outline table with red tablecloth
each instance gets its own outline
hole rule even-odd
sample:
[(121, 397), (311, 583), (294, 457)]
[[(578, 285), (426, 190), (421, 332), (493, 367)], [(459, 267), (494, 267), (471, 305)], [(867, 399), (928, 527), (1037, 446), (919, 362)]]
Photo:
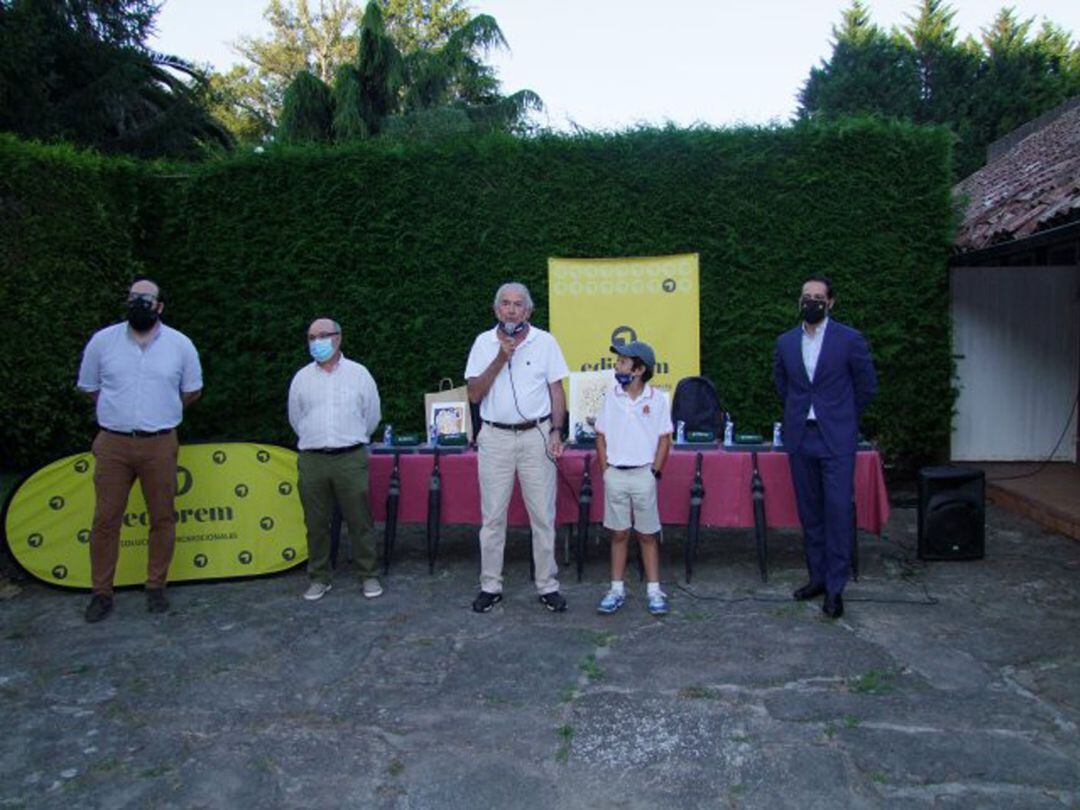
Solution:
[[(786, 453), (767, 449), (758, 452), (718, 449), (701, 450), (704, 493), (699, 518), (702, 526), (732, 528), (754, 526), (751, 480), (755, 455), (765, 491), (765, 511), (769, 528), (798, 527), (799, 521)], [(439, 454), (440, 481), (439, 524), (481, 524), (476, 452)], [(594, 450), (570, 449), (558, 460), (557, 525), (578, 523), (581, 485), (588, 460), (592, 489), (589, 522), (603, 521), (603, 482)], [(880, 535), (889, 517), (889, 507), (880, 454), (874, 450), (860, 450), (856, 456), (855, 483), (856, 522), (860, 529)], [(403, 452), (397, 455), (400, 487), (396, 521), (400, 523), (428, 523), (430, 481), (435, 457), (431, 453)], [(677, 448), (670, 454), (658, 490), (661, 523), (686, 526), (690, 512), (690, 491), (698, 453)], [(369, 502), (374, 520), (385, 522), (389, 481), (395, 461), (394, 454), (372, 453), (369, 460)], [(517, 483), (509, 507), (509, 525), (526, 526), (529, 520)], [(388, 537), (387, 554), (392, 545)]]

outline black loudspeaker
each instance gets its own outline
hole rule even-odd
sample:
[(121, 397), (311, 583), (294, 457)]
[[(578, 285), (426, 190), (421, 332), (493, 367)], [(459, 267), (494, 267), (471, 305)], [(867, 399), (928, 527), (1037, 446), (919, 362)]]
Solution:
[(918, 476), (918, 534), (917, 555), (920, 560), (963, 560), (982, 559), (985, 554), (985, 476), (983, 471), (968, 468), (945, 466), (922, 468)]

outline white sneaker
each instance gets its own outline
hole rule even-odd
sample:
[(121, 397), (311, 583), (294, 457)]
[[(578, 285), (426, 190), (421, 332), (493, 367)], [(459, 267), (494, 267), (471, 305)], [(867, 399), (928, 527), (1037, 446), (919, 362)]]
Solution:
[(328, 583), (312, 582), (303, 595), (304, 600), (313, 601), (321, 599), (325, 594), (331, 590), (332, 585)]
[(370, 599), (380, 597), (383, 593), (383, 589), (378, 579), (374, 577), (364, 578), (362, 583), (363, 595)]

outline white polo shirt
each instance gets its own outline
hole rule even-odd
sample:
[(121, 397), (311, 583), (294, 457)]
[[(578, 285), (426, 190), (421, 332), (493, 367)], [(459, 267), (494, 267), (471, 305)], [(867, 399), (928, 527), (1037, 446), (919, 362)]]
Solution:
[(608, 465), (639, 466), (651, 465), (654, 460), (660, 436), (673, 433), (673, 429), (668, 399), (664, 392), (646, 383), (640, 396), (635, 400), (617, 382), (606, 392), (603, 404), (595, 424), (596, 431), (605, 435)]
[(200, 390), (203, 386), (201, 367), (197, 351), (192, 341), (180, 332), (160, 323), (153, 338), (144, 346), (137, 343), (126, 321), (98, 330), (85, 347), (76, 386), (86, 393), (98, 392), (96, 415), (99, 426), (118, 431), (158, 431), (176, 427), (182, 421), (183, 409), (181, 394)]
[[(551, 334), (530, 324), (526, 337), (517, 347), (510, 362), (503, 366), (480, 405), (481, 419), (506, 424), (515, 424), (545, 417), (551, 414), (550, 384), (566, 378), (569, 371), (558, 343)], [(478, 377), (485, 371), (501, 350), (496, 327), (478, 335), (470, 351), (465, 372), (466, 379)]]
[(323, 370), (313, 361), (302, 368), (295, 374), (290, 386), (288, 398), (288, 415), (290, 423), (298, 437), (298, 450), (304, 450), (348, 447), (369, 442), (371, 433), (381, 420), (381, 404), (376, 384), (371, 374), (363, 365), (342, 356), (332, 371)]

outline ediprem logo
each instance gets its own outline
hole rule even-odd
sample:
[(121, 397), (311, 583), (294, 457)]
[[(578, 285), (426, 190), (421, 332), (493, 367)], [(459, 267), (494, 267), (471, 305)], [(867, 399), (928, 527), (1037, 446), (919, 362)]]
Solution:
[(193, 477), (191, 473), (187, 468), (177, 465), (177, 485), (176, 496), (185, 495), (191, 488), (193, 484)]
[[(610, 345), (619, 348), (633, 342), (638, 339), (636, 330), (630, 325), (620, 325), (611, 332)], [(605, 355), (593, 363), (586, 362), (581, 364), (579, 371), (596, 371), (614, 369), (615, 365), (615, 358), (610, 355)], [(671, 368), (667, 362), (657, 361), (654, 368), (655, 375), (668, 374)]]
[(636, 331), (632, 326), (617, 326), (611, 335), (611, 346), (620, 347), (637, 340), (637, 335)]
[[(188, 522), (207, 523), (229, 521), (234, 519), (233, 509), (229, 506), (212, 506), (208, 507), (183, 508), (174, 511), (177, 523), (183, 524)], [(125, 527), (143, 526), (147, 528), (150, 524), (150, 518), (147, 511), (136, 513), (125, 513), (123, 517), (122, 522)]]

